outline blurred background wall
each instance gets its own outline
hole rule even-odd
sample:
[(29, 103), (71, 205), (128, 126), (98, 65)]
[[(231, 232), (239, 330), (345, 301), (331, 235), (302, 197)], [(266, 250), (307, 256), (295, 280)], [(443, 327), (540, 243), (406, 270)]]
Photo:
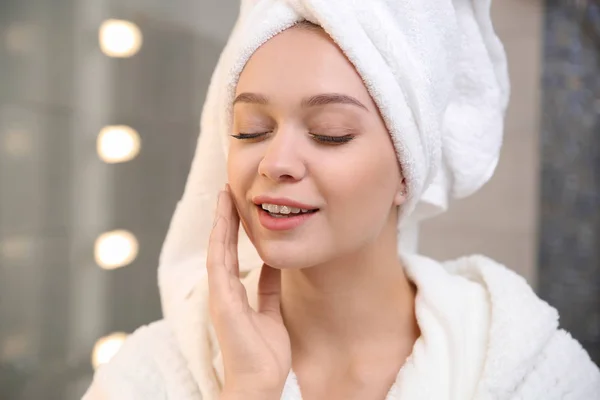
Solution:
[[(90, 382), (94, 364), (104, 362), (114, 351), (125, 333), (161, 317), (156, 277), (157, 259), (174, 207), (182, 192), (197, 137), (200, 111), (210, 76), (237, 14), (238, 0), (3, 0), (0, 4), (0, 399), (79, 399)], [(440, 260), (473, 252), (487, 254), (523, 274), (563, 315), (563, 324), (581, 340), (598, 362), (600, 275), (600, 122), (599, 52), (593, 31), (600, 26), (598, 8), (583, 8), (583, 1), (496, 0), (492, 15), (508, 53), (513, 91), (506, 126), (506, 140), (496, 176), (480, 193), (454, 205), (449, 213), (427, 224), (422, 231), (422, 251)]]
[(561, 324), (579, 340), (596, 362), (600, 364), (600, 2), (596, 2), (594, 7), (581, 7), (577, 9), (562, 1), (548, 0), (545, 17), (543, 92), (541, 107), (543, 111), (541, 138), (541, 180), (538, 285), (540, 295), (557, 308), (561, 316)]

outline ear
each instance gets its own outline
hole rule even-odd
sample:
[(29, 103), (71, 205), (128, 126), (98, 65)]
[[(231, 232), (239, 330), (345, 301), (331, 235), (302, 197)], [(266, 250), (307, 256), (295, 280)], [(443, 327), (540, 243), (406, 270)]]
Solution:
[(407, 187), (406, 182), (404, 177), (403, 176), (398, 185), (398, 186), (394, 199), (394, 205), (399, 206), (403, 204), (406, 200), (407, 196)]

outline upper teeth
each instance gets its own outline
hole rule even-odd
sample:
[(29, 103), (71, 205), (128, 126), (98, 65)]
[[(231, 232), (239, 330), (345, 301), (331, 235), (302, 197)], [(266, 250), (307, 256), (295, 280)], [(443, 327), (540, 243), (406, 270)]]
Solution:
[(302, 212), (307, 212), (310, 210), (306, 209), (302, 209), (298, 208), (279, 205), (264, 203), (263, 202), (262, 207), (262, 208), (267, 211), (274, 214), (287, 214), (294, 213), (294, 214)]

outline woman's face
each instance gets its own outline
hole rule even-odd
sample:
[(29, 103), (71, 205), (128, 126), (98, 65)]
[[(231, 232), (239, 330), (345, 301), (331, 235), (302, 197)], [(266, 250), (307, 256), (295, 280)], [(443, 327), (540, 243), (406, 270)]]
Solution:
[[(396, 207), (403, 202), (403, 182), (394, 149), (385, 125), (361, 78), (340, 50), (323, 31), (295, 27), (287, 30), (269, 40), (253, 54), (240, 76), (234, 104), (233, 130), (228, 159), (229, 182), (244, 228), (264, 261), (275, 268), (299, 268), (313, 266), (354, 254), (378, 239), (386, 226), (395, 225), (397, 216)], [(271, 206), (271, 211), (291, 214), (275, 215), (263, 210), (262, 203), (288, 207), (278, 209)], [(317, 210), (304, 214), (293, 214), (298, 208)]]

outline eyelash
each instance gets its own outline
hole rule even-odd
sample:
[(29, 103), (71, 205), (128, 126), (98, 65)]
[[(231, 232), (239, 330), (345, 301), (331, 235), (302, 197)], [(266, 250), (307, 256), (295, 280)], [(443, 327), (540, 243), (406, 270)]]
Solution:
[[(349, 142), (355, 138), (355, 136), (351, 134), (346, 135), (342, 136), (332, 136), (320, 135), (309, 133), (313, 139), (319, 143), (323, 144), (336, 145), (343, 144)], [(264, 132), (260, 133), (247, 134), (243, 133), (230, 135), (234, 138), (241, 140), (249, 140), (258, 138), (265, 135), (270, 132)]]

